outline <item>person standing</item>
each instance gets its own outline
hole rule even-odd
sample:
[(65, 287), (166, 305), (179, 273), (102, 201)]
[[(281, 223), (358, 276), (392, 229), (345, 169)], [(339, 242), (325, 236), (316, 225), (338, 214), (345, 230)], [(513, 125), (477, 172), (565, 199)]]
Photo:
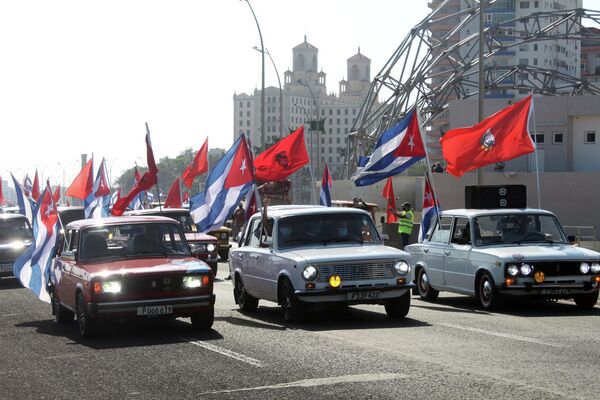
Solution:
[(409, 239), (412, 232), (414, 221), (414, 210), (412, 210), (410, 203), (404, 202), (402, 205), (402, 211), (397, 213), (397, 210), (391, 210), (393, 214), (399, 218), (399, 224), (398, 231), (401, 237), (401, 241), (402, 251), (409, 243)]
[(237, 239), (238, 234), (242, 228), (244, 223), (245, 211), (241, 203), (239, 206), (234, 212), (232, 217), (233, 221), (233, 236), (234, 240), (238, 240)]

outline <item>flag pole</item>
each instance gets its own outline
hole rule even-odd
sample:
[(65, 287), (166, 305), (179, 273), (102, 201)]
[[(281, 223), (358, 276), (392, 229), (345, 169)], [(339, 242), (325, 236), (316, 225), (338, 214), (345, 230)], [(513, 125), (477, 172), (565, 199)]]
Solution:
[[(419, 127), (419, 133), (421, 136), (421, 140), (423, 144), (425, 151), (427, 167), (425, 179), (429, 180), (434, 199), (434, 205), (436, 209), (436, 224), (439, 220), (440, 214), (439, 206), (438, 208), (437, 194), (432, 174), (431, 173), (431, 168), (429, 156), (428, 146), (426, 140), (423, 140), (423, 134), (422, 136), (423, 127), (421, 124), (422, 119), (418, 107), (418, 100), (415, 103), (415, 110)], [(426, 183), (424, 179), (423, 190), (423, 194), (425, 189)]]
[[(158, 181), (158, 173), (157, 171), (156, 178), (156, 189), (159, 207), (159, 212), (162, 217), (162, 207), (161, 203), (159, 186)], [(145, 121), (145, 125), (148, 137), (150, 137), (150, 133), (148, 124)]]
[(535, 148), (535, 153), (536, 175), (536, 181), (538, 200), (538, 209), (541, 209), (541, 198), (540, 183), (539, 174), (538, 153), (537, 138), (535, 114), (534, 101), (533, 91), (532, 90), (531, 99), (531, 113), (533, 116), (533, 132)]

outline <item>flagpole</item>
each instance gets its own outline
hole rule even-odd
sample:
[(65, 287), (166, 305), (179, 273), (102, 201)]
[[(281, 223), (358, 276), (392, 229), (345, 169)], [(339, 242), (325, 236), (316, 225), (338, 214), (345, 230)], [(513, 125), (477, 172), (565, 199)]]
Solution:
[[(159, 212), (162, 217), (162, 207), (161, 203), (159, 186), (158, 181), (158, 173), (157, 171), (156, 178), (156, 189), (159, 207)], [(150, 137), (150, 133), (148, 124), (145, 121), (145, 125), (148, 137)]]
[(535, 153), (536, 175), (536, 180), (538, 199), (538, 209), (541, 209), (541, 199), (540, 182), (539, 175), (538, 152), (537, 139), (536, 124), (535, 113), (534, 102), (533, 91), (531, 97), (531, 112), (533, 116), (533, 133), (535, 148)]
[[(433, 194), (434, 199), (434, 205), (436, 209), (436, 222), (440, 221), (439, 220), (440, 211), (438, 206), (437, 195), (433, 177), (431, 173), (431, 169), (428, 148), (426, 140), (423, 140), (423, 134), (422, 136), (423, 127), (421, 124), (422, 119), (418, 108), (418, 100), (415, 104), (415, 110), (419, 127), (419, 133), (421, 136), (421, 140), (423, 144), (425, 151), (427, 167), (425, 179), (428, 179), (431, 185), (431, 189)], [(423, 189), (423, 193), (426, 187), (426, 183), (424, 180)]]

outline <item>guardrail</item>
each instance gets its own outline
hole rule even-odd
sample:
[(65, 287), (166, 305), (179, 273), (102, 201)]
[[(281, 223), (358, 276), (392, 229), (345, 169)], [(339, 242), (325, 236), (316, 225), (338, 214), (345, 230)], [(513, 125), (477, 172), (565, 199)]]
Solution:
[(575, 239), (578, 246), (589, 248), (596, 250), (597, 234), (597, 230), (596, 226), (563, 226), (567, 234), (574, 233)]

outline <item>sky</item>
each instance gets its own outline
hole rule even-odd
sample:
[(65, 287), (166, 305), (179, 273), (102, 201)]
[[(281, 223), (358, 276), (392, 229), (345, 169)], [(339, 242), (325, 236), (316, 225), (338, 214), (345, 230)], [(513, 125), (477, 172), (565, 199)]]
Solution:
[[(233, 94), (250, 93), (261, 85), (261, 56), (252, 46), (260, 46), (257, 27), (247, 2), (243, 0), (106, 0), (100, 1), (78, 0), (1, 0), (0, 6), (0, 174), (5, 180), (12, 171), (20, 180), (27, 172), (31, 177), (37, 168), (42, 178), (50, 178), (53, 183), (70, 183), (80, 168), (80, 154), (93, 154), (98, 166), (102, 157), (107, 158), (109, 173), (115, 177), (135, 164), (145, 166), (144, 122), (149, 124), (155, 157), (175, 156), (187, 148), (198, 149), (208, 135), (210, 148), (229, 148), (233, 140)], [(328, 91), (338, 91), (338, 81), (346, 77), (346, 59), (355, 54), (360, 45), (361, 52), (372, 60), (372, 78), (388, 60), (408, 31), (428, 14), (427, 0), (250, 0), (261, 28), (265, 47), (271, 54), (283, 80), (283, 72), (292, 66), (292, 48), (306, 39), (319, 49), (319, 68), (327, 73)], [(274, 68), (266, 57), (266, 86), (278, 86)], [(586, 0), (584, 7), (600, 9), (600, 0)]]

